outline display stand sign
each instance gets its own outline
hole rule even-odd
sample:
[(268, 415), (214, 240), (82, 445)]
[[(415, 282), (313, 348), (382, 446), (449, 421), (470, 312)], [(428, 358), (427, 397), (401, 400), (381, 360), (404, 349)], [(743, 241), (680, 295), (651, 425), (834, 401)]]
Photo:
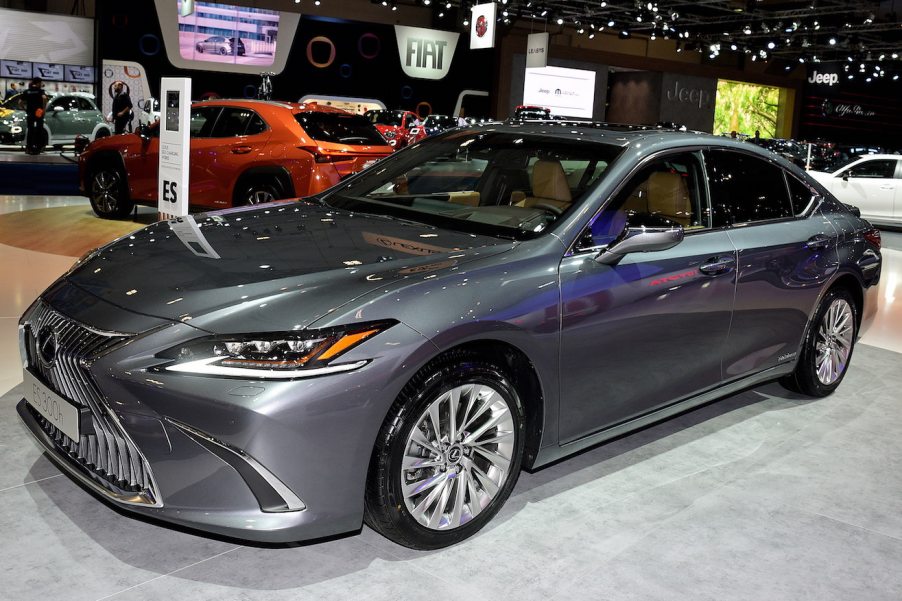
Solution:
[(526, 68), (542, 68), (547, 66), (549, 42), (549, 35), (546, 31), (539, 33), (533, 33), (528, 35), (527, 42)]
[(161, 78), (161, 106), (163, 113), (160, 122), (158, 208), (161, 218), (166, 219), (188, 215), (190, 136), (191, 80), (187, 78)]

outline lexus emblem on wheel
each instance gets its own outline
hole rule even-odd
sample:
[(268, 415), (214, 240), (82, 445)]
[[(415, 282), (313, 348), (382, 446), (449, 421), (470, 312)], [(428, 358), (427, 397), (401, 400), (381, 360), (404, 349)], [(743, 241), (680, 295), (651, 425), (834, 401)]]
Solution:
[(45, 367), (51, 367), (55, 360), (57, 351), (57, 335), (55, 330), (49, 326), (42, 326), (38, 332), (37, 337), (37, 348), (38, 354), (42, 363)]

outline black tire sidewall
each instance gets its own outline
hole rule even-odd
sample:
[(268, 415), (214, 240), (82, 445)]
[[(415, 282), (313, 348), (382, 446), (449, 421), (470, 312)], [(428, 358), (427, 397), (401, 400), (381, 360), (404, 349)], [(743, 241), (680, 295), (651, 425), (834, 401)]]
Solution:
[[(101, 165), (91, 171), (89, 183), (90, 187), (89, 196), (91, 206), (96, 215), (102, 218), (109, 219), (121, 218), (129, 214), (134, 204), (125, 197), (126, 184), (125, 175), (122, 170), (116, 167), (108, 165)], [(95, 199), (94, 192), (94, 180), (99, 173), (104, 171), (115, 172), (118, 177), (117, 194), (117, 204), (115, 210), (108, 212), (103, 210), (99, 205)]]
[[(516, 390), (502, 369), (486, 361), (471, 360), (462, 362), (436, 365), (432, 371), (425, 370), (406, 387), (399, 400), (412, 390), (416, 391), (400, 404), (396, 403), (380, 433), (380, 440), (383, 452), (376, 460), (388, 475), (386, 490), (382, 490), (384, 497), (381, 501), (382, 509), (390, 512), (391, 526), (403, 536), (395, 541), (417, 549), (433, 549), (448, 546), (471, 536), (487, 524), (506, 502), (519, 476), (525, 439), (524, 414), (521, 402)], [(467, 384), (483, 384), (491, 387), (499, 393), (507, 404), (515, 423), (515, 437), (514, 452), (506, 481), (489, 505), (467, 524), (449, 531), (437, 531), (422, 526), (407, 510), (401, 486), (401, 464), (408, 436), (430, 404), (440, 395), (458, 386)]]
[[(843, 289), (832, 289), (822, 299), (809, 326), (799, 362), (794, 374), (796, 387), (801, 392), (810, 396), (821, 397), (831, 394), (840, 384), (846, 376), (854, 352), (858, 331), (858, 308), (854, 300), (848, 292)], [(844, 300), (851, 306), (853, 326), (851, 346), (845, 369), (836, 381), (828, 385), (823, 384), (817, 376), (817, 350), (816, 346), (819, 329), (826, 313), (837, 298)]]

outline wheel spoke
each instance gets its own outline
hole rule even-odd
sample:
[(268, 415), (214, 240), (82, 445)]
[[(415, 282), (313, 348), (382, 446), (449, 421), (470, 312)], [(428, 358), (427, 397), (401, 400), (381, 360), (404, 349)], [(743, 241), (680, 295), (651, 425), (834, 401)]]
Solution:
[(436, 455), (441, 455), (441, 450), (438, 445), (428, 440), (418, 426), (411, 431), (410, 440), (411, 440), (421, 447), (431, 452)]
[[(473, 519), (492, 503), (510, 476), (516, 441), (514, 418), (507, 401), (491, 386), (480, 384), (462, 384), (438, 394), (424, 410), (410, 431), (400, 463), (400, 474), (402, 493), (407, 511), (420, 525), (433, 530), (445, 530), (457, 528)], [(416, 481), (409, 482), (410, 475), (415, 475)]]

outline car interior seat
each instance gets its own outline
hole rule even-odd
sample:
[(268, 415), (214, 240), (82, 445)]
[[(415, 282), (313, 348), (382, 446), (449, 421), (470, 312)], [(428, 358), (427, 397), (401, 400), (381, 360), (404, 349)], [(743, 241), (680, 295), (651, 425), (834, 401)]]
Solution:
[(692, 209), (687, 185), (682, 175), (678, 173), (662, 172), (653, 172), (648, 178), (648, 212), (657, 215), (664, 217), (685, 227), (689, 226), (692, 221)]
[(544, 204), (554, 206), (566, 211), (572, 203), (572, 198), (566, 175), (560, 162), (555, 160), (539, 160), (534, 164), (532, 174), (532, 195), (515, 202), (515, 206), (528, 207), (533, 207), (539, 204)]

